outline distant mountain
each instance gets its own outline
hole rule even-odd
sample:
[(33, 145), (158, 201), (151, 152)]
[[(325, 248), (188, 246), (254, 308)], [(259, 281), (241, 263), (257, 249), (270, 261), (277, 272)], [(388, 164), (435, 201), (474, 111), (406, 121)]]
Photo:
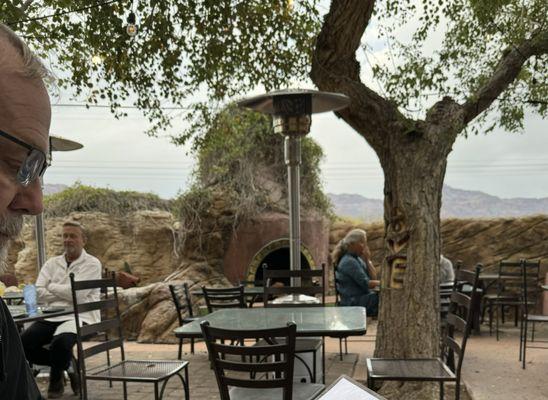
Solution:
[(57, 193), (62, 191), (66, 189), (68, 186), (63, 184), (45, 184), (43, 190), (44, 195), (49, 195)]
[[(504, 199), (478, 191), (470, 191), (452, 188), (444, 185), (442, 196), (442, 204), (441, 215), (443, 219), (452, 217), (461, 218), (517, 217), (538, 214), (548, 214), (548, 198), (516, 198)], [(361, 219), (368, 221), (383, 219), (383, 200), (369, 199), (357, 194), (327, 194), (332, 201), (336, 215)]]

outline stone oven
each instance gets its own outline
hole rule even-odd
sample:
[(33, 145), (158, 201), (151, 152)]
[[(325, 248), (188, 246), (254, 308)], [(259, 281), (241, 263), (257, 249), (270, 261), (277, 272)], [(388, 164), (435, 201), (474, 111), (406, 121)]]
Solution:
[[(266, 263), (272, 268), (289, 268), (290, 261), (289, 256), (288, 219), (287, 214), (270, 212), (262, 214), (256, 218), (242, 223), (232, 235), (223, 260), (224, 275), (235, 285), (241, 280), (253, 280), (262, 279), (262, 264)], [(303, 269), (312, 268), (327, 262), (329, 241), (329, 220), (318, 214), (311, 213), (301, 217), (301, 264)]]

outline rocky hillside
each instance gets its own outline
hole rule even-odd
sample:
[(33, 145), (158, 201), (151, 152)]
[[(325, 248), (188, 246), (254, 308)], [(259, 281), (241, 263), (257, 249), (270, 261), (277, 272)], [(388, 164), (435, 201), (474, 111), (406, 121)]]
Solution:
[[(533, 199), (529, 198), (516, 198), (504, 199), (478, 191), (470, 191), (452, 188), (448, 186), (444, 186), (442, 198), (442, 205), (441, 214), (442, 218), (487, 218), (510, 217), (519, 217), (538, 214), (548, 214), (548, 198)], [(329, 194), (329, 198), (334, 206), (334, 210), (337, 215), (369, 221), (381, 220), (383, 216), (383, 200), (366, 198), (357, 194)]]

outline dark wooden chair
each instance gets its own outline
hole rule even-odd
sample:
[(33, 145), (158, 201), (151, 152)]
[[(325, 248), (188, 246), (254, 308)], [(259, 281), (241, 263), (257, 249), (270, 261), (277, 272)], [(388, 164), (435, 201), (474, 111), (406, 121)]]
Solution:
[[(462, 270), (458, 271), (457, 280), (471, 283), (473, 288), (471, 296), (458, 292), (455, 285), (451, 298), (450, 310), (447, 316), (447, 334), (444, 338), (444, 348), (439, 358), (413, 359), (393, 359), (371, 358), (366, 359), (368, 375), (368, 387), (372, 388), (375, 382), (381, 380), (404, 381), (428, 381), (439, 382), (440, 390), (440, 399), (444, 399), (444, 382), (456, 382), (455, 395), (456, 400), (460, 400), (460, 391), (461, 371), (467, 340), (471, 330), (473, 314), (472, 307), (472, 300), (477, 295), (478, 279), (481, 268), (478, 264), (474, 272)], [(466, 311), (466, 319), (461, 318), (456, 312), (459, 307), (463, 307)], [(455, 337), (456, 330), (462, 332), (462, 338), (460, 344)], [(455, 357), (459, 358), (455, 369)]]
[(505, 313), (505, 309), (510, 308), (514, 308), (515, 312), (515, 324), (517, 327), (518, 319), (518, 310), (521, 305), (521, 294), (522, 290), (521, 273), (521, 260), (519, 261), (500, 261), (498, 269), (499, 275), (496, 284), (496, 293), (490, 293), (483, 296), (483, 315), (488, 309), (489, 317), (489, 333), (492, 334), (493, 328), (493, 320), (495, 320), (496, 339), (499, 340), (500, 322), (504, 323)]
[[(81, 382), (81, 398), (87, 400), (87, 380), (96, 380), (122, 382), (124, 400), (127, 400), (127, 382), (154, 383), (154, 394), (156, 400), (163, 397), (165, 386), (171, 377), (178, 376), (181, 380), (185, 393), (185, 399), (189, 400), (188, 371), (188, 362), (173, 361), (125, 360), (124, 344), (118, 304), (118, 297), (115, 280), (111, 278), (83, 281), (75, 281), (74, 274), (70, 274), (72, 293), (77, 331), (78, 365)], [(106, 351), (119, 348), (121, 360), (111, 365), (99, 365), (88, 371), (86, 367), (86, 359)], [(85, 303), (80, 302), (78, 293), (84, 290), (105, 290), (114, 293), (111, 297), (97, 301)], [(80, 326), (79, 313), (87, 312), (96, 310), (104, 311), (109, 318), (97, 323)], [(114, 330), (118, 337), (114, 339), (110, 337), (104, 342), (83, 348), (83, 339), (108, 330)], [(184, 371), (184, 377), (180, 374)], [(162, 385), (158, 391), (160, 382)]]
[[(320, 307), (325, 306), (325, 284), (324, 263), (321, 268), (307, 270), (270, 269), (267, 265), (263, 265), (263, 278), (265, 282), (263, 296), (263, 301), (264, 307)], [(303, 364), (311, 378), (311, 382), (317, 382), (317, 352), (321, 347), (324, 360), (325, 354), (324, 338), (298, 338), (296, 342), (295, 357)], [(299, 303), (291, 302), (277, 303), (271, 299), (275, 297), (284, 296), (289, 296), (305, 295), (319, 298), (317, 303)], [(284, 280), (290, 282), (294, 278), (300, 279), (300, 286), (273, 286), (271, 282)], [(312, 370), (301, 356), (299, 355), (303, 353), (312, 353), (313, 365)], [(325, 365), (323, 365), (322, 376), (322, 381), (325, 381)]]
[(241, 284), (240, 286), (228, 288), (208, 288), (202, 285), (202, 289), (207, 307), (209, 313), (213, 312), (218, 309), (233, 308), (246, 308), (244, 293), (244, 288)]
[[(548, 349), (547, 345), (539, 346), (527, 345), (528, 339), (528, 328), (531, 323), (532, 329), (531, 342), (535, 342), (534, 333), (534, 328), (536, 323), (548, 323), (548, 316), (537, 314), (531, 312), (537, 304), (540, 293), (538, 272), (540, 267), (540, 261), (530, 261), (522, 260), (522, 283), (523, 287), (522, 306), (522, 316), (520, 324), (520, 349), (519, 360), (522, 361), (522, 368), (525, 369), (526, 363), (526, 352), (527, 348)], [(548, 343), (544, 340), (539, 343)]]
[[(185, 281), (185, 283), (176, 285), (170, 284), (169, 287), (170, 291), (177, 313), (179, 324), (180, 327), (191, 322), (198, 318), (194, 316), (191, 298), (188, 285)], [(179, 338), (178, 359), (182, 360), (182, 354), (183, 338)], [(194, 338), (190, 338), (190, 350), (191, 354), (194, 354)], [(187, 315), (184, 314), (186, 310)]]
[[(211, 327), (207, 321), (202, 321), (201, 327), (211, 361), (215, 372), (221, 400), (269, 400), (273, 399), (294, 400), (314, 399), (324, 388), (322, 384), (293, 383), (294, 358), (296, 335), (296, 325), (290, 322), (287, 327), (273, 329), (246, 331), (222, 329)], [(257, 340), (261, 345), (245, 345), (246, 340)]]
[[(335, 295), (335, 306), (338, 306), (337, 307), (341, 305), (341, 297), (339, 291), (338, 286), (340, 283), (339, 279), (337, 277), (337, 266), (333, 264), (333, 271)], [(345, 346), (344, 354), (348, 354), (348, 346), (347, 337), (341, 338), (343, 337), (339, 338), (339, 355), (341, 362), (343, 359), (343, 340), (344, 342), (344, 348)]]

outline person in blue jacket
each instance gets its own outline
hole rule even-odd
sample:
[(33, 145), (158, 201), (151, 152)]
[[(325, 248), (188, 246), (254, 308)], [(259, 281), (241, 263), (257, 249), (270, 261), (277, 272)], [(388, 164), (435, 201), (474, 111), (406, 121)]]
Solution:
[(366, 308), (368, 316), (376, 316), (378, 313), (379, 297), (377, 292), (373, 290), (379, 286), (380, 281), (376, 279), (376, 271), (370, 260), (370, 254), (368, 249), (366, 232), (361, 229), (353, 229), (337, 244), (333, 254), (333, 261), (337, 268), (336, 273), (337, 283), (337, 288), (340, 294), (342, 306), (362, 306)]

